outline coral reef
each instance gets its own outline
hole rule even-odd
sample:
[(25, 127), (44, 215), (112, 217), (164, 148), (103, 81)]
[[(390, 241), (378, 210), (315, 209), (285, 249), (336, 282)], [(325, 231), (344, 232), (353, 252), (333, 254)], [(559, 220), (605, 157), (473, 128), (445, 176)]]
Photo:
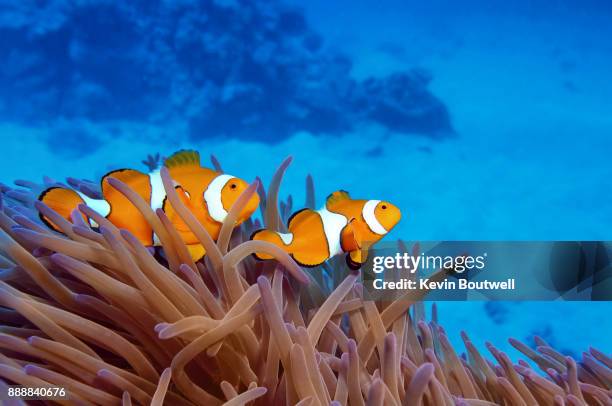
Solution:
[[(0, 19), (0, 55), (4, 62), (0, 75), (0, 118), (51, 124), (58, 116), (66, 121), (49, 135), (53, 138), (89, 134), (85, 121), (98, 124), (123, 120), (154, 123), (177, 122), (186, 128), (191, 139), (222, 136), (269, 142), (276, 142), (298, 131), (332, 134), (345, 133), (359, 123), (375, 123), (397, 132), (439, 137), (452, 133), (449, 115), (444, 104), (428, 90), (429, 76), (421, 70), (411, 70), (384, 77), (358, 80), (351, 78), (351, 60), (347, 55), (324, 46), (322, 38), (309, 27), (302, 12), (276, 1), (118, 2), (95, 1), (79, 2), (52, 0), (42, 4), (26, 2), (5, 2)], [(49, 142), (50, 147), (81, 146), (86, 153), (89, 143)], [(66, 128), (66, 124), (75, 123), (73, 132)]]
[[(536, 350), (516, 340), (510, 342), (544, 372), (523, 361), (513, 364), (507, 355), (488, 344), (492, 359), (481, 355), (465, 333), (461, 333), (468, 353), (460, 356), (438, 323), (435, 306), (428, 320), (419, 297), (412, 293), (394, 301), (378, 302), (363, 300), (358, 273), (349, 273), (341, 261), (332, 261), (311, 273), (305, 273), (291, 258), (268, 243), (244, 240), (257, 224), (248, 222), (234, 229), (234, 219), (249, 195), (258, 189), (262, 197), (262, 217), (267, 228), (280, 228), (294, 203), (289, 199), (278, 203), (279, 185), (289, 161), (285, 161), (274, 177), (266, 195), (257, 180), (232, 209), (216, 243), (179, 200), (166, 171), (162, 171), (169, 200), (209, 252), (203, 263), (193, 263), (184, 245), (162, 211), (153, 212), (133, 191), (119, 181), (113, 185), (132, 202), (150, 222), (163, 245), (164, 256), (154, 256), (126, 230), (120, 230), (82, 205), (70, 224), (33, 199), (39, 185), (20, 181), (21, 190), (3, 186), (0, 231), (0, 377), (3, 385), (64, 386), (72, 397), (62, 404), (241, 405), (245, 404), (354, 405), (611, 405), (612, 359), (593, 348), (578, 361), (559, 353), (538, 337)], [(37, 221), (40, 212), (62, 226), (65, 236), (48, 230)], [(279, 261), (257, 262), (248, 254), (264, 250)], [(314, 185), (308, 178), (306, 206), (315, 206)], [(70, 184), (94, 194), (90, 183), (72, 178)], [(92, 217), (100, 226), (100, 233), (93, 231), (80, 214)]]

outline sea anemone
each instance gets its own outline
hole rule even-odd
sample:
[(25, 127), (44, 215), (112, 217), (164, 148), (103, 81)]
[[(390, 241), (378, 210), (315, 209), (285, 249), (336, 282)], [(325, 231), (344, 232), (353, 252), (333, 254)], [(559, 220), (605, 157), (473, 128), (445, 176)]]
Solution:
[[(194, 263), (178, 234), (161, 210), (153, 211), (126, 185), (116, 180), (110, 184), (129, 199), (147, 219), (162, 243), (163, 252), (153, 252), (140, 244), (129, 231), (119, 229), (84, 205), (67, 222), (35, 199), (39, 185), (20, 181), (21, 190), (3, 187), (0, 217), (0, 370), (1, 386), (66, 387), (70, 400), (56, 400), (61, 404), (239, 405), (245, 404), (354, 405), (612, 405), (612, 358), (592, 348), (578, 362), (559, 353), (538, 337), (535, 350), (513, 339), (511, 344), (533, 361), (513, 363), (506, 354), (487, 344), (492, 357), (482, 356), (465, 333), (461, 333), (467, 352), (460, 356), (438, 323), (435, 305), (428, 320), (418, 294), (411, 293), (392, 301), (376, 302), (364, 299), (359, 273), (351, 273), (341, 261), (332, 261), (320, 268), (306, 272), (281, 250), (264, 242), (248, 241), (247, 235), (259, 224), (249, 221), (235, 228), (235, 216), (253, 193), (261, 193), (263, 222), (267, 228), (281, 229), (293, 205), (291, 199), (278, 203), (279, 187), (289, 159), (277, 170), (266, 195), (257, 179), (233, 206), (216, 243), (177, 197), (167, 171), (161, 170), (169, 201), (205, 247), (208, 254), (203, 262)], [(63, 230), (61, 235), (46, 228), (37, 220), (42, 213)], [(256, 251), (269, 253), (277, 260), (260, 263), (249, 255)], [(95, 184), (70, 179), (71, 185), (94, 194)], [(315, 201), (313, 182), (308, 178), (306, 206), (312, 207)], [(83, 218), (90, 217), (100, 226), (97, 232)]]

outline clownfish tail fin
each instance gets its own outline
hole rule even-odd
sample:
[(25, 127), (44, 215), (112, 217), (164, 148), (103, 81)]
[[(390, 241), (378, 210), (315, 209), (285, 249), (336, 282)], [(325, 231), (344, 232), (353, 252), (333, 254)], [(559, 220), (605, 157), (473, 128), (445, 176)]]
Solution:
[[(282, 233), (265, 229), (261, 229), (256, 231), (251, 235), (250, 240), (259, 241), (263, 241), (271, 243), (281, 248), (286, 252), (291, 255), (292, 254), (291, 250), (292, 246), (293, 234), (291, 233)], [(267, 254), (263, 253), (254, 253), (255, 258), (260, 260), (264, 260), (273, 259), (273, 257)]]
[[(82, 197), (75, 191), (71, 189), (60, 187), (50, 187), (42, 192), (37, 199), (56, 212), (64, 218), (70, 221), (72, 212), (81, 204), (85, 203)], [(62, 232), (60, 228), (53, 224), (51, 220), (40, 213), (40, 220), (53, 230)]]

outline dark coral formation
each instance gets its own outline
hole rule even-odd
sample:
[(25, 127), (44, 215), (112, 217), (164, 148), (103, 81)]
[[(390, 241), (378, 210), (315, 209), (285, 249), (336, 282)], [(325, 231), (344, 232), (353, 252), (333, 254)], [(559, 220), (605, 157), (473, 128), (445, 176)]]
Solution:
[[(483, 357), (465, 333), (461, 333), (468, 355), (458, 355), (438, 321), (435, 306), (429, 320), (414, 291), (395, 301), (376, 302), (364, 299), (358, 273), (347, 273), (343, 260), (334, 261), (307, 275), (289, 256), (275, 246), (261, 241), (243, 241), (256, 224), (246, 223), (232, 232), (240, 206), (231, 209), (216, 244), (182, 203), (166, 171), (161, 170), (168, 199), (208, 251), (205, 263), (193, 263), (180, 237), (161, 209), (154, 213), (129, 187), (119, 181), (112, 184), (145, 215), (163, 244), (166, 259), (160, 263), (130, 232), (118, 229), (100, 216), (94, 217), (102, 232), (94, 232), (76, 211), (72, 223), (55, 218), (66, 235), (51, 232), (38, 222), (38, 210), (48, 217), (54, 214), (42, 204), (31, 205), (35, 193), (2, 187), (0, 221), (0, 386), (15, 384), (31, 386), (63, 386), (70, 392), (70, 404), (225, 405), (473, 405), (611, 405), (612, 358), (592, 348), (577, 361), (556, 351), (543, 338), (536, 338), (536, 351), (513, 338), (510, 343), (534, 362), (538, 369), (523, 361), (514, 364), (507, 355), (488, 343), (489, 359)], [(277, 205), (278, 189), (288, 159), (276, 174), (261, 205), (265, 226), (276, 229), (291, 211), (292, 201)], [(255, 262), (248, 254), (263, 251), (277, 258), (278, 262)], [(312, 180), (308, 178), (306, 207), (315, 205)], [(256, 180), (236, 204), (246, 201), (260, 186)], [(92, 185), (71, 178), (70, 183), (86, 191)], [(35, 190), (37, 185), (20, 181), (20, 185)], [(83, 215), (95, 214), (81, 207)]]
[(301, 11), (283, 6), (276, 1), (118, 2), (95, 1), (77, 2), (56, 0), (39, 3), (19, 2), (4, 6), (0, 18), (0, 53), (3, 63), (0, 73), (0, 117), (42, 122), (62, 117), (68, 120), (83, 119), (99, 122), (127, 120), (166, 124), (169, 120), (185, 124), (192, 139), (215, 136), (226, 136), (270, 142), (278, 141), (297, 131), (332, 134), (344, 133), (359, 123), (376, 123), (393, 131), (439, 137), (453, 133), (446, 106), (428, 90), (429, 76), (418, 70), (362, 81), (351, 79), (351, 60), (342, 53), (326, 48), (321, 37), (309, 27)]

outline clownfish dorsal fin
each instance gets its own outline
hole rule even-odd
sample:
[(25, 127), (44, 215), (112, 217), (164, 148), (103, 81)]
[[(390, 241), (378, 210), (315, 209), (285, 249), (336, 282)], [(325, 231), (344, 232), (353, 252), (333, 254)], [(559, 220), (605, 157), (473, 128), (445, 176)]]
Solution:
[(149, 175), (134, 169), (119, 169), (106, 173), (101, 179), (101, 187), (104, 198), (108, 201), (114, 197), (122, 196), (120, 192), (111, 187), (106, 180), (109, 178), (114, 178), (126, 184), (136, 191), (145, 200), (149, 199), (150, 189), (150, 182)]
[(179, 150), (169, 157), (164, 160), (164, 164), (168, 169), (173, 168), (187, 166), (195, 166), (200, 167), (200, 156), (198, 152), (193, 150)]
[(349, 194), (347, 191), (343, 190), (338, 190), (329, 195), (326, 200), (326, 206), (328, 209), (332, 209), (336, 204), (345, 200), (351, 199)]
[(291, 215), (287, 222), (287, 229), (291, 232), (295, 231), (296, 228), (299, 228), (299, 225), (315, 212), (311, 209), (305, 208), (296, 212)]
[(119, 180), (129, 185), (132, 181), (148, 177), (148, 175), (140, 171), (134, 169), (124, 168), (123, 169), (119, 169), (111, 171), (102, 176), (101, 180), (102, 184), (107, 178), (111, 177)]

